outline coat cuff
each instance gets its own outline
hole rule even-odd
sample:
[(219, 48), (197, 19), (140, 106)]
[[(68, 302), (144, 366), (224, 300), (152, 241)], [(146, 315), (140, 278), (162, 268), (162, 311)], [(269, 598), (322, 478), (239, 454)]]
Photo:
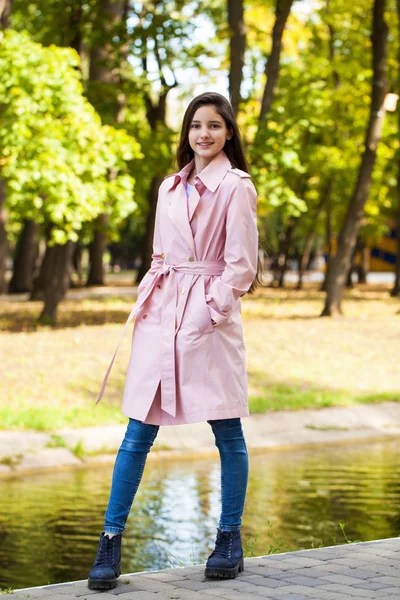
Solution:
[(218, 326), (225, 322), (229, 319), (229, 316), (223, 315), (215, 308), (211, 305), (215, 303), (211, 300), (210, 302), (206, 302), (210, 313), (210, 316), (214, 326)]

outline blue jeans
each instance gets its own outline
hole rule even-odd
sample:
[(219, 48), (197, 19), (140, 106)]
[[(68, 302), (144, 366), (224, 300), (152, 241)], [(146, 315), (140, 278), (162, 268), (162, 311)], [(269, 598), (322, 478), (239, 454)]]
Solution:
[[(104, 531), (110, 533), (120, 533), (124, 530), (131, 506), (141, 480), (147, 456), (159, 430), (159, 426), (144, 423), (130, 418), (124, 439), (119, 449), (114, 467), (110, 497), (105, 517)], [(234, 418), (221, 420), (208, 421), (212, 428), (215, 438), (215, 442), (220, 454), (221, 466), (221, 492), (222, 510), (218, 528), (225, 531), (234, 531), (240, 529), (248, 478), (248, 456), (240, 419)]]

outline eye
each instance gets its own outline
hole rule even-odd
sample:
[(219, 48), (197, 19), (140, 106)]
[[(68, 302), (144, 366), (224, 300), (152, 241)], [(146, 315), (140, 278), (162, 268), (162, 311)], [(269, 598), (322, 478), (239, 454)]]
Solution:
[(189, 128), (193, 129), (198, 128), (198, 124), (191, 124), (191, 127)]

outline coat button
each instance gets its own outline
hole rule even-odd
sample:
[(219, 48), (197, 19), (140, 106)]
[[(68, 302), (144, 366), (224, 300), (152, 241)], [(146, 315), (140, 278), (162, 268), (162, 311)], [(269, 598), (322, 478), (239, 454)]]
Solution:
[(145, 314), (143, 315), (143, 319), (145, 319), (149, 316), (146, 314)]
[(187, 259), (191, 262), (195, 262), (193, 261), (195, 260), (193, 256), (191, 256)]
[(183, 295), (185, 292), (185, 291), (183, 288), (180, 293)]
[(165, 254), (163, 252), (161, 255), (162, 258), (165, 258)]
[(161, 289), (161, 285), (157, 284), (157, 288), (160, 289)]

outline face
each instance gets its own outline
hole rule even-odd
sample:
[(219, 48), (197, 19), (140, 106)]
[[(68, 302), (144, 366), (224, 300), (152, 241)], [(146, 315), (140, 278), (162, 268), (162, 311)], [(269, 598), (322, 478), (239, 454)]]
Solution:
[(199, 107), (194, 115), (190, 125), (188, 138), (190, 146), (194, 153), (196, 164), (203, 168), (208, 164), (220, 153), (224, 146), (227, 139), (231, 139), (232, 135), (228, 130), (224, 119), (218, 113), (213, 105), (208, 105)]

